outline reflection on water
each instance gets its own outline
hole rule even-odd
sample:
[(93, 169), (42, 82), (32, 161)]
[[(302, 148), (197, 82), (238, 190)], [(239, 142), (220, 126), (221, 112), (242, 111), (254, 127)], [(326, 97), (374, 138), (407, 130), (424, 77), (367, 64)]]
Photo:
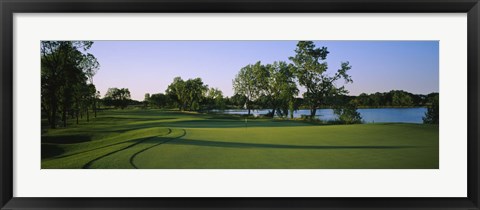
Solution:
[[(413, 123), (423, 123), (422, 117), (424, 117), (427, 110), (427, 108), (421, 107), (419, 108), (382, 108), (362, 109), (358, 109), (358, 111), (361, 115), (364, 122), (368, 123), (383, 122), (390, 122)], [(318, 109), (316, 113), (317, 117), (322, 120), (334, 120), (338, 117), (334, 114), (333, 109)], [(224, 111), (215, 110), (213, 111), (229, 114), (247, 114), (249, 110), (237, 109), (231, 109), (229, 110), (222, 110)], [(307, 110), (298, 110), (294, 112), (294, 117), (299, 118), (303, 115), (309, 115), (311, 111)], [(266, 114), (271, 110), (264, 109), (260, 110), (251, 110), (251, 114), (255, 116)]]

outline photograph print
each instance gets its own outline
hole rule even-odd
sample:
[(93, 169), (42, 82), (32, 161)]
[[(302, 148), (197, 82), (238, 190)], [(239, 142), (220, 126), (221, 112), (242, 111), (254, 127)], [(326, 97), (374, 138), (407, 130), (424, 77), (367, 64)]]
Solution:
[(45, 40), (40, 42), (41, 70), (41, 169), (439, 169), (439, 41), (362, 41), (334, 40), (182, 41), (67, 41)]

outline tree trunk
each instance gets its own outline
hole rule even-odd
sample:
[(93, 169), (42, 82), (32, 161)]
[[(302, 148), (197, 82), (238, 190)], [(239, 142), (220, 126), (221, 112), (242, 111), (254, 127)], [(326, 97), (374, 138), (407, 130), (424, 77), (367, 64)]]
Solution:
[(315, 116), (317, 109), (316, 107), (311, 107), (311, 111), (310, 109), (311, 113), (310, 118), (313, 119), (315, 118)]
[(89, 114), (88, 109), (87, 107), (86, 112), (87, 122), (89, 122)]
[(94, 108), (93, 106), (94, 110), (94, 116), (96, 119), (97, 115), (97, 105), (96, 107), (97, 103), (95, 98), (94, 103)]
[(67, 126), (67, 113), (65, 105), (63, 108), (63, 112), (62, 115), (63, 113), (62, 117), (63, 123), (63, 127), (66, 128)]
[(41, 103), (41, 110), (44, 111), (42, 112), (46, 114), (47, 118), (47, 122), (50, 123), (51, 121), (50, 116), (51, 118), (50, 114), (50, 110), (47, 109), (43, 103)]
[(77, 108), (76, 113), (76, 123), (78, 126), (79, 122), (79, 111)]
[(50, 127), (53, 129), (57, 128), (56, 127), (56, 112), (57, 106), (55, 97), (52, 93), (51, 99), (51, 103), (52, 107), (51, 112), (51, 118)]

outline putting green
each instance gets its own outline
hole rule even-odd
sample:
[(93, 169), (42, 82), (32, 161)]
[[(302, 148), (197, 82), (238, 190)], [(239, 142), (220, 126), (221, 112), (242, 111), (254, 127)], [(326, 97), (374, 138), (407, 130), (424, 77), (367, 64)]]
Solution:
[(42, 168), (81, 168), (122, 169), (139, 168), (172, 169), (282, 169), (290, 168), (303, 169), (355, 169), (359, 168), (370, 169), (376, 168), (381, 169), (434, 169), (439, 167), (438, 126), (417, 124), (369, 124), (347, 125), (316, 125), (300, 121), (261, 119), (249, 119), (247, 123), (242, 117), (154, 110), (115, 110), (101, 112), (98, 117), (87, 123), (46, 131), (42, 136)]

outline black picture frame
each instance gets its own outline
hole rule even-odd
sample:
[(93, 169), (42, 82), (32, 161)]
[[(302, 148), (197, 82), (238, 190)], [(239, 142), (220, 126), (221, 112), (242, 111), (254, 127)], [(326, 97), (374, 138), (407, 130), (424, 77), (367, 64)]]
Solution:
[[(480, 58), (479, 33), (480, 5), (478, 0), (339, 0), (335, 1), (329, 0), (201, 0), (87, 0), (83, 1), (75, 0), (0, 0), (1, 16), (1, 55), (0, 59), (1, 69), (0, 96), (1, 100), (0, 107), (0, 133), (1, 137), (0, 152), (1, 161), (0, 170), (0, 209), (68, 209), (72, 208), (81, 209), (374, 209), (479, 209), (479, 131), (478, 127), (479, 111), (479, 62)], [(155, 13), (199, 13), (206, 12), (219, 13), (256, 13), (260, 12), (275, 13), (285, 12), (312, 13), (438, 13), (468, 13), (468, 162), (468, 196), (464, 198), (321, 198), (39, 198), (13, 197), (13, 120), (13, 112), (15, 108), (13, 101), (13, 13)]]

